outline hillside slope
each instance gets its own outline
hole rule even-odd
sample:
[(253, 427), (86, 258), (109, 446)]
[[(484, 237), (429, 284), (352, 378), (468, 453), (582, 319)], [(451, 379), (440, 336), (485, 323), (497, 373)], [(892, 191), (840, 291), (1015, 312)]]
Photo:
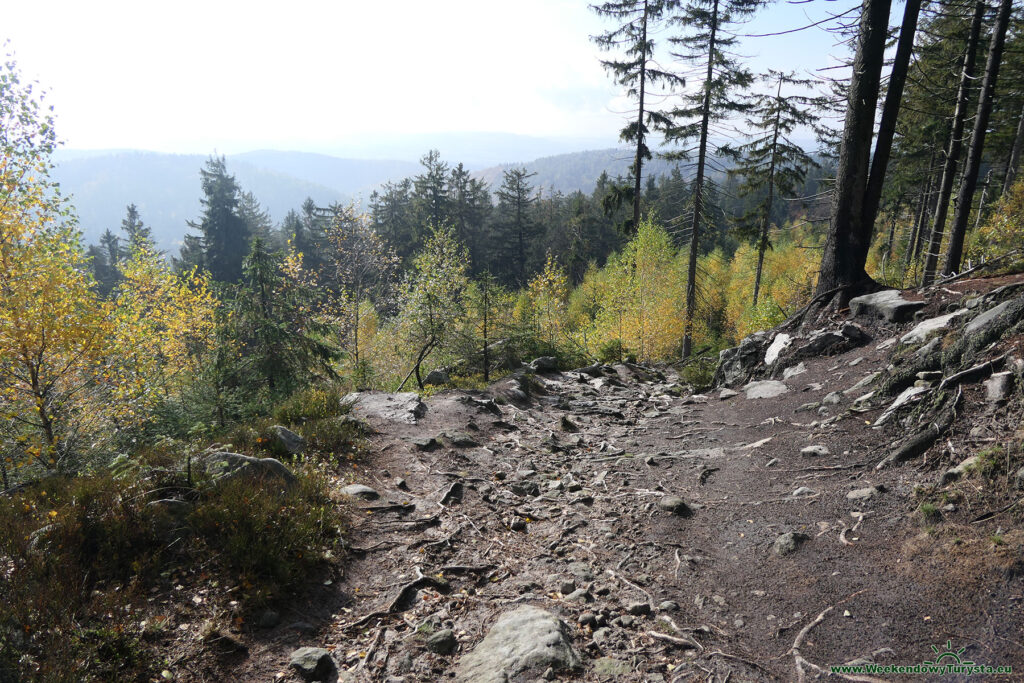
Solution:
[[(686, 392), (676, 371), (623, 365), (515, 374), (483, 392), (444, 391), (421, 402), (413, 395), (358, 394), (353, 413), (373, 429), (364, 458), (352, 468), (355, 498), (345, 575), (311, 588), (310, 596), (288, 607), (303, 623), (236, 628), (252, 656), (228, 661), (202, 651), (180, 660), (174, 680), (198, 680), (214, 671), (238, 680), (301, 680), (295, 648), (311, 645), (320, 680), (455, 680), (790, 681), (814, 677), (832, 665), (920, 665), (942, 656), (994, 667), (1024, 662), (1022, 595), (1024, 535), (1015, 487), (1024, 482), (1020, 444), (1024, 358), (1024, 277), (956, 283), (932, 291), (924, 301), (908, 294), (891, 321), (883, 305), (865, 305), (855, 319), (837, 318), (821, 329), (760, 334), (724, 357), (731, 370), (722, 380), (737, 387), (704, 394)], [(933, 426), (952, 396), (956, 417), (922, 450), (895, 464), (887, 456)], [(942, 345), (945, 355), (906, 399), (900, 371)], [(954, 372), (952, 349), (970, 349), (981, 370)], [(981, 382), (1005, 367), (1013, 389), (996, 393)], [(880, 680), (872, 675), (846, 673), (838, 679)], [(978, 458), (955, 472), (948, 471), (970, 455)]]

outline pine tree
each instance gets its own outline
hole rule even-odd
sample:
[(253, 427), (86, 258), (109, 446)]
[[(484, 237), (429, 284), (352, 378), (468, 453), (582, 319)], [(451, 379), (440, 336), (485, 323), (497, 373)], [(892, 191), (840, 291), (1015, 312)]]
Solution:
[(125, 235), (127, 243), (127, 253), (132, 254), (140, 250), (155, 250), (155, 245), (151, 228), (144, 225), (136, 205), (132, 203), (126, 207), (126, 215), (121, 224), (121, 230)]
[(271, 253), (261, 239), (256, 238), (243, 263), (243, 270), (233, 303), (234, 313), (229, 322), (231, 334), (241, 348), (241, 365), (237, 370), (237, 381), (240, 386), (265, 391), (271, 397), (286, 395), (299, 386), (301, 382), (317, 375), (328, 376), (332, 374), (329, 361), (336, 356), (336, 350), (321, 340), (327, 330), (310, 316), (310, 292), (300, 284), (286, 280), (282, 273), (280, 258)]
[(959, 270), (962, 257), (968, 219), (971, 212), (988, 129), (1012, 6), (1012, 0), (1001, 0), (990, 42), (989, 50), (974, 121), (974, 126), (959, 190), (945, 263), (943, 269), (943, 275), (948, 276)]
[(449, 179), (450, 201), (450, 220), (459, 240), (466, 245), (469, 253), (471, 273), (475, 273), (483, 267), (485, 240), (484, 227), (491, 210), (491, 197), (484, 182), (471, 176), (460, 162), (451, 171)]
[(506, 169), (504, 173), (502, 186), (497, 192), (498, 202), (497, 213), (504, 239), (499, 240), (505, 244), (501, 249), (503, 253), (508, 255), (513, 264), (511, 279), (519, 286), (524, 286), (527, 281), (527, 264), (528, 256), (527, 247), (536, 232), (536, 226), (532, 215), (531, 208), (535, 200), (534, 191), (528, 180), (537, 174), (528, 172), (524, 167)]
[[(681, 356), (688, 357), (692, 351), (693, 320), (697, 302), (697, 263), (702, 225), (706, 222), (705, 187), (709, 140), (712, 125), (734, 114), (746, 111), (749, 107), (735, 98), (736, 92), (751, 86), (753, 75), (727, 51), (738, 41), (733, 28), (735, 24), (748, 18), (762, 5), (762, 0), (688, 0), (673, 21), (684, 29), (684, 35), (672, 39), (675, 49), (674, 56), (688, 64), (704, 66), (704, 74), (699, 87), (685, 98), (685, 104), (670, 113), (674, 123), (665, 136), (668, 142), (677, 144), (696, 140), (696, 168), (691, 219), (686, 301), (686, 322)], [(671, 158), (687, 158), (688, 149), (670, 154)]]
[(975, 4), (966, 45), (961, 58), (959, 83), (954, 114), (949, 126), (948, 143), (949, 147), (946, 153), (929, 242), (925, 258), (922, 285), (930, 285), (934, 280), (948, 212), (949, 202), (962, 150), (964, 125), (970, 98), (969, 93), (974, 81), (976, 50), (979, 40), (984, 12), (986, 8), (984, 0), (979, 0)]
[(238, 211), (240, 189), (234, 177), (228, 174), (224, 157), (211, 157), (201, 171), (203, 216), (197, 221), (189, 221), (188, 226), (199, 231), (199, 235), (187, 235), (181, 253), (180, 264), (186, 267), (197, 266), (207, 269), (215, 280), (232, 283), (240, 281), (243, 270), (243, 262), (249, 249), (250, 235), (248, 227)]
[(626, 196), (632, 203), (631, 229), (635, 229), (640, 223), (643, 162), (652, 158), (647, 139), (652, 130), (666, 131), (671, 125), (671, 117), (651, 106), (650, 88), (659, 84), (667, 85), (669, 91), (685, 85), (685, 78), (658, 67), (655, 57), (654, 35), (678, 5), (678, 0), (618, 0), (590, 6), (598, 15), (620, 22), (616, 28), (592, 38), (604, 51), (620, 50), (625, 54), (619, 59), (602, 60), (601, 63), (617, 84), (627, 87), (627, 95), (637, 103), (636, 117), (621, 130), (620, 139), (633, 145), (635, 150), (631, 173), (633, 184)]
[(810, 81), (795, 78), (795, 74), (770, 71), (764, 77), (765, 82), (776, 86), (776, 94), (757, 94), (751, 99), (753, 117), (747, 119), (748, 128), (758, 133), (752, 140), (736, 149), (739, 162), (730, 173), (743, 179), (737, 190), (739, 197), (749, 197), (764, 194), (764, 199), (740, 221), (749, 236), (752, 232), (758, 246), (758, 258), (753, 290), (753, 305), (757, 306), (765, 253), (770, 246), (769, 230), (775, 208), (776, 196), (791, 198), (797, 194), (805, 181), (808, 169), (819, 165), (799, 144), (789, 138), (798, 127), (814, 127), (818, 120), (810, 108), (818, 102), (806, 96), (792, 95), (783, 96), (783, 86), (809, 87)]

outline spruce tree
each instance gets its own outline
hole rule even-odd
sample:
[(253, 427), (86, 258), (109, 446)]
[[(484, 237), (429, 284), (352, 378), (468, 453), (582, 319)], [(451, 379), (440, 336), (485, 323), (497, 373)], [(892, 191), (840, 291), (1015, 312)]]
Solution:
[(140, 250), (155, 250), (155, 245), (152, 235), (152, 230), (143, 223), (136, 205), (132, 203), (126, 207), (126, 215), (121, 224), (121, 230), (125, 235), (127, 242), (127, 253), (134, 253)]
[(601, 63), (617, 84), (627, 87), (627, 95), (637, 103), (636, 116), (621, 130), (620, 139), (633, 145), (635, 152), (631, 168), (632, 184), (623, 198), (632, 201), (632, 218), (629, 224), (633, 229), (640, 224), (642, 173), (644, 162), (653, 158), (647, 140), (652, 130), (665, 131), (671, 126), (671, 118), (651, 105), (651, 88), (660, 84), (667, 86), (669, 91), (685, 85), (685, 78), (658, 66), (655, 56), (655, 35), (678, 5), (678, 0), (615, 0), (590, 7), (599, 15), (618, 22), (618, 27), (592, 38), (602, 50), (623, 52), (619, 59), (602, 60)]
[(796, 78), (794, 74), (769, 71), (764, 77), (765, 84), (775, 85), (776, 94), (764, 93), (751, 97), (752, 115), (746, 121), (753, 139), (735, 149), (738, 163), (729, 173), (742, 179), (737, 189), (739, 197), (765, 196), (741, 219), (740, 226), (747, 235), (756, 238), (758, 257), (755, 278), (753, 285), (753, 305), (758, 303), (765, 252), (770, 247), (769, 230), (776, 206), (776, 197), (791, 198), (798, 194), (805, 181), (808, 169), (819, 165), (799, 144), (789, 138), (798, 127), (815, 127), (818, 119), (811, 109), (818, 100), (800, 95), (783, 94), (783, 86), (807, 87), (811, 81)]
[(240, 281), (243, 270), (243, 263), (249, 250), (250, 234), (245, 221), (239, 214), (239, 197), (240, 189), (234, 177), (228, 174), (224, 157), (211, 157), (201, 171), (202, 200), (203, 214), (198, 221), (188, 221), (189, 227), (199, 231), (199, 235), (188, 235), (182, 249), (181, 260), (184, 266), (198, 266), (206, 268), (215, 280), (232, 283)]
[(534, 189), (528, 180), (537, 174), (528, 172), (524, 167), (506, 169), (504, 173), (502, 186), (497, 192), (498, 202), (497, 213), (502, 236), (499, 240), (500, 248), (506, 259), (506, 266), (511, 265), (511, 281), (520, 286), (524, 286), (527, 281), (528, 246), (536, 233), (536, 226), (531, 209), (535, 200)]
[(707, 220), (709, 212), (705, 202), (705, 189), (709, 142), (712, 125), (738, 113), (746, 112), (750, 107), (736, 98), (736, 93), (749, 87), (754, 77), (729, 50), (737, 43), (735, 25), (750, 17), (764, 0), (688, 0), (673, 20), (685, 33), (672, 39), (674, 56), (689, 65), (702, 67), (704, 74), (699, 86), (685, 97), (683, 105), (672, 111), (673, 124), (666, 134), (667, 141), (676, 145), (696, 142), (696, 149), (683, 149), (670, 154), (670, 158), (686, 159), (691, 151), (696, 152), (696, 165), (690, 226), (685, 320), (682, 356), (687, 358), (692, 351), (693, 320), (697, 303), (697, 258), (699, 253), (701, 231)]

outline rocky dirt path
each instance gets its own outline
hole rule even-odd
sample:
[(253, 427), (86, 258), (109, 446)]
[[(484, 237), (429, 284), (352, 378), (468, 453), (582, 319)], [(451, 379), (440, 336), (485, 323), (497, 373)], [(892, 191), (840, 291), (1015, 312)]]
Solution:
[[(490, 395), (448, 391), (425, 400), (365, 394), (355, 412), (378, 430), (353, 476), (368, 489), (349, 489), (355, 500), (345, 573), (324, 586), (310, 604), (265, 633), (239, 680), (301, 680), (288, 663), (292, 650), (303, 645), (325, 648), (339, 668), (307, 676), (359, 680), (794, 681), (854, 660), (908, 666), (934, 659), (949, 640), (962, 659), (993, 666), (1024, 665), (1020, 532), (1002, 530), (999, 518), (972, 525), (980, 511), (948, 504), (940, 532), (919, 518), (914, 487), (934, 487), (938, 475), (917, 465), (875, 470), (898, 432), (870, 428), (882, 409), (858, 410), (859, 382), (889, 361), (885, 333), (869, 344), (839, 355), (805, 360), (788, 379), (756, 382), (742, 390), (687, 396), (674, 373), (624, 365), (520, 375), (496, 385)], [(998, 548), (991, 538), (999, 532), (1010, 542)]]

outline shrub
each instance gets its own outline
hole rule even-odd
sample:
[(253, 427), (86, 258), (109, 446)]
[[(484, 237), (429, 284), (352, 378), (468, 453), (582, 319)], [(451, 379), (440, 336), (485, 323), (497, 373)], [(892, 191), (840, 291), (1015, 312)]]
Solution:
[(309, 420), (315, 420), (333, 417), (347, 413), (348, 409), (341, 404), (344, 393), (340, 388), (334, 385), (318, 385), (298, 390), (274, 409), (273, 415), (276, 420), (288, 425), (297, 425)]

